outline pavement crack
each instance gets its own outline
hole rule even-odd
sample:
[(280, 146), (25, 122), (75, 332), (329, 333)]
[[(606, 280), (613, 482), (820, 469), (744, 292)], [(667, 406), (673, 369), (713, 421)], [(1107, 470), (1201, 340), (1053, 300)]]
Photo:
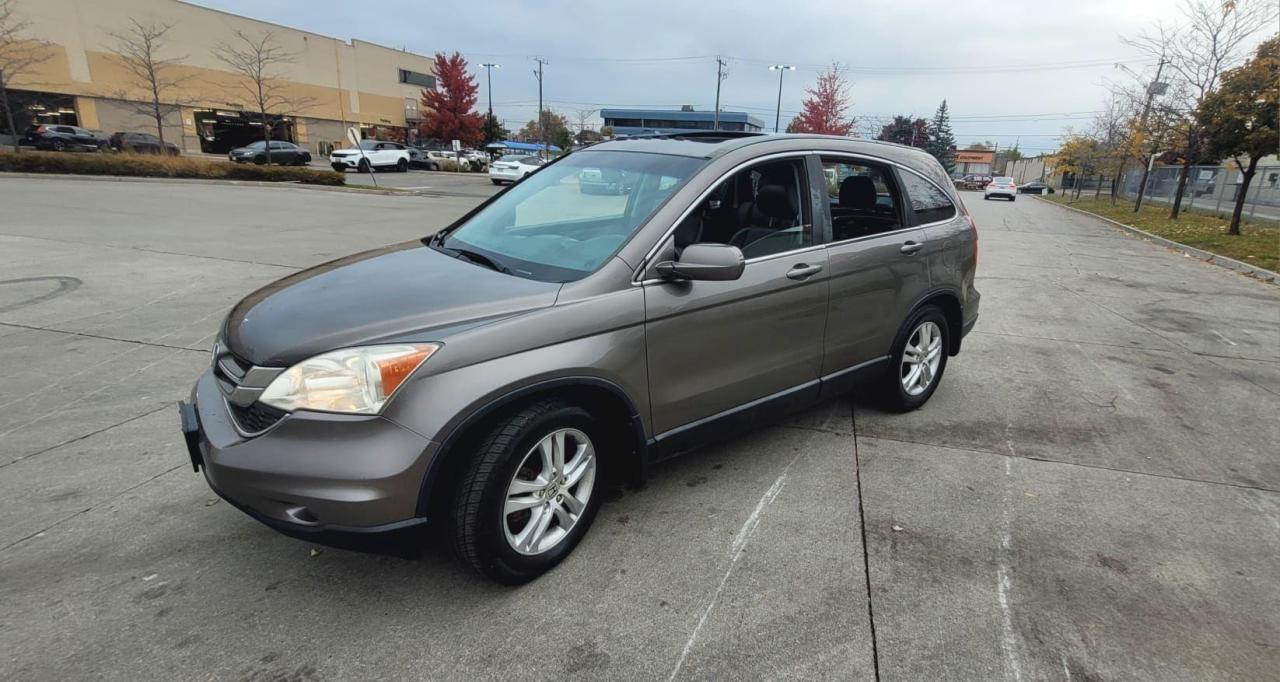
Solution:
[(865, 498), (862, 486), (860, 460), (858, 448), (858, 431), (856, 421), (856, 407), (851, 406), (850, 411), (853, 441), (854, 469), (858, 503), (859, 524), (861, 532), (861, 538), (868, 617), (872, 652), (874, 677), (878, 682), (880, 678), (880, 671), (872, 589), (869, 564), (869, 551), (864, 503)]
[(946, 449), (1002, 457), (1016, 457), (1024, 460), (1139, 476), (1159, 478), (1184, 482), (1229, 487), (1266, 493), (1280, 494), (1280, 489), (1223, 481), (1218, 481), (1173, 475), (1139, 471), (1113, 467), (1060, 460), (1054, 459), (985, 449), (976, 447), (915, 441), (907, 439), (881, 435), (868, 434), (867, 436), (879, 440)]
[(0, 322), (0, 326), (4, 326), (29, 330), (65, 334), (82, 337), (114, 341), (153, 347), (202, 353), (207, 353), (207, 350), (167, 344), (136, 340), (97, 334), (45, 327), (9, 322)]
[(4, 552), (21, 544), (26, 541), (39, 536), (60, 525), (112, 502), (120, 497), (157, 479), (185, 466), (184, 464), (178, 464), (150, 477), (119, 492), (87, 508), (78, 511), (53, 523), (46, 527), (14, 541), (0, 548), (0, 552)]
[(171, 408), (170, 403), (147, 411), (141, 414), (128, 418), (116, 423), (64, 441), (37, 451), (24, 455), (5, 463), (0, 463), (0, 469), (4, 468), (67, 445), (74, 443), (134, 421), (144, 418), (162, 410)]
[(0, 236), (88, 246), (98, 248), (108, 248), (130, 250), (149, 253), (187, 257), (200, 259), (284, 268), (294, 271), (302, 270), (302, 266), (224, 257), (169, 251), (128, 245), (108, 244), (28, 235), (24, 234), (0, 233)]

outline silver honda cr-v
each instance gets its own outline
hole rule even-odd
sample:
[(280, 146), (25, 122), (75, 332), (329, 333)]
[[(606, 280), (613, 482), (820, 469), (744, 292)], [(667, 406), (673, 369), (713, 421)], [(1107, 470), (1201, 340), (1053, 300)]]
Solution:
[(609, 142), (567, 155), (500, 193), (434, 236), (340, 259), (290, 276), (253, 293), (231, 311), (220, 332), (211, 363), (179, 410), (192, 462), (221, 497), (278, 531), (322, 543), (369, 548), (414, 544), (428, 523), (444, 530), (460, 557), (491, 578), (508, 583), (527, 582), (563, 559), (588, 530), (607, 482), (642, 479), (648, 464), (692, 447), (702, 440), (861, 386), (891, 410), (911, 410), (928, 401), (977, 316), (975, 227), (939, 163), (918, 149), (835, 137), (710, 133)]

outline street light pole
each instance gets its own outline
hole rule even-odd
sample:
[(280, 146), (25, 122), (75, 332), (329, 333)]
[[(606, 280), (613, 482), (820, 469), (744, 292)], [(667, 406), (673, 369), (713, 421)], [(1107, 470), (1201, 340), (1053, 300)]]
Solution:
[(488, 112), (489, 119), (493, 118), (492, 86), (491, 73), (493, 68), (501, 68), (501, 65), (496, 63), (484, 63), (480, 65), (486, 69), (487, 75)]
[(795, 70), (796, 66), (781, 64), (770, 65), (769, 69), (779, 71), (779, 81), (777, 101), (777, 109), (775, 119), (775, 133), (779, 132), (780, 122), (780, 112), (782, 89), (783, 75), (785, 71), (791, 70)]

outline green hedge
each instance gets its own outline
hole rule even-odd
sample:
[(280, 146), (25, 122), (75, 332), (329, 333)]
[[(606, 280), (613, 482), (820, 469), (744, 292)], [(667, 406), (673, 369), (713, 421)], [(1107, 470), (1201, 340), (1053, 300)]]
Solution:
[(0, 172), (10, 172), (176, 178), (219, 179), (276, 182), (293, 182), (317, 185), (340, 186), (345, 184), (344, 175), (338, 172), (300, 167), (262, 166), (200, 160), (180, 157), (164, 157), (130, 154), (55, 152), (0, 152)]

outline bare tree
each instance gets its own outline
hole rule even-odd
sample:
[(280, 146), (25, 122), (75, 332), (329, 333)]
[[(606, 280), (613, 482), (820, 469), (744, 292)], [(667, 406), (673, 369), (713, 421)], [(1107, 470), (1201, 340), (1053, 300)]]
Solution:
[(28, 73), (31, 68), (47, 60), (50, 56), (46, 48), (48, 42), (26, 37), (26, 32), (30, 24), (17, 15), (13, 7), (13, 0), (0, 0), (0, 105), (4, 110), (8, 127), (12, 135), (14, 153), (20, 152), (18, 133), (12, 111), (12, 106), (9, 95), (10, 84)]
[(221, 42), (215, 46), (214, 56), (231, 70), (241, 77), (239, 93), (243, 101), (261, 115), (267, 163), (271, 163), (270, 149), (271, 125), (269, 117), (286, 115), (309, 108), (314, 102), (311, 98), (291, 96), (289, 92), (289, 83), (280, 75), (283, 68), (295, 62), (298, 55), (288, 51), (278, 44), (274, 33), (269, 31), (255, 37), (237, 29), (231, 43)]
[(163, 121), (168, 115), (180, 110), (180, 105), (175, 99), (175, 93), (184, 79), (177, 71), (177, 66), (186, 56), (164, 58), (159, 55), (168, 43), (167, 36), (174, 24), (143, 23), (131, 18), (129, 29), (121, 33), (110, 33), (116, 42), (113, 52), (121, 60), (137, 88), (146, 91), (150, 101), (139, 104), (135, 102), (125, 93), (121, 94), (120, 99), (154, 120), (162, 151), (165, 141)]
[(581, 133), (587, 129), (588, 122), (592, 119), (599, 110), (594, 108), (586, 108), (582, 109), (578, 109), (574, 111), (574, 116), (577, 123), (578, 133)]
[(1170, 215), (1171, 220), (1178, 218), (1191, 166), (1201, 159), (1204, 129), (1191, 117), (1207, 96), (1218, 87), (1220, 76), (1228, 69), (1242, 62), (1247, 52), (1249, 39), (1275, 22), (1276, 12), (1274, 0), (1182, 0), (1183, 24), (1176, 32), (1158, 24), (1154, 33), (1145, 33), (1124, 42), (1153, 56), (1160, 55), (1172, 76), (1175, 94), (1168, 97), (1169, 105), (1175, 107), (1185, 120), (1178, 149), (1183, 160)]

